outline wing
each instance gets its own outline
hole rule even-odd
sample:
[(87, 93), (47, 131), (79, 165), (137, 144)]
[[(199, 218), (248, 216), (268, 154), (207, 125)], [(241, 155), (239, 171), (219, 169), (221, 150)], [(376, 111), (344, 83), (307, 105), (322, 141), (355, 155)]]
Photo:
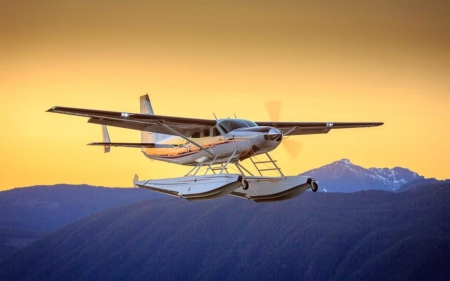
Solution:
[(216, 120), (187, 118), (169, 116), (153, 115), (131, 113), (123, 112), (107, 111), (73, 108), (56, 106), (46, 111), (49, 112), (85, 117), (89, 118), (88, 123), (92, 123), (130, 129), (164, 134), (175, 135), (175, 134), (160, 124), (165, 124), (177, 132), (183, 135), (188, 136), (192, 134), (209, 128), (216, 125)]
[(295, 135), (318, 134), (325, 134), (334, 129), (356, 128), (369, 127), (380, 126), (385, 123), (379, 122), (316, 122), (255, 122), (260, 126), (269, 126), (277, 128), (282, 131), (284, 135)]
[(122, 147), (141, 148), (174, 148), (174, 144), (165, 144), (145, 143), (125, 143), (99, 142), (93, 142), (88, 144), (88, 145), (95, 146), (105, 146)]

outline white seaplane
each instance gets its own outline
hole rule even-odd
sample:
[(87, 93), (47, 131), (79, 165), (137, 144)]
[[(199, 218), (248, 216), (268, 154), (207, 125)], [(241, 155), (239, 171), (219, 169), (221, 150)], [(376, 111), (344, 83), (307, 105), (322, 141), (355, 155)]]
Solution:
[[(318, 185), (314, 178), (306, 176), (285, 176), (268, 153), (280, 145), (284, 137), (311, 134), (324, 134), (334, 129), (370, 127), (384, 125), (380, 122), (255, 122), (243, 119), (200, 119), (155, 115), (148, 95), (140, 96), (140, 113), (106, 111), (55, 106), (46, 111), (51, 112), (85, 117), (89, 118), (88, 123), (102, 124), (103, 142), (95, 142), (88, 145), (104, 146), (104, 151), (109, 152), (111, 146), (140, 148), (145, 156), (151, 159), (193, 167), (185, 176), (176, 178), (145, 180), (140, 180), (135, 175), (134, 186), (186, 199), (190, 201), (216, 198), (231, 195), (259, 202), (280, 201), (298, 196), (309, 188), (316, 193)], [(111, 142), (106, 126), (113, 126), (141, 131), (141, 143), (129, 143)], [(255, 175), (242, 165), (241, 160), (250, 159), (259, 175)], [(236, 166), (236, 173), (229, 173), (229, 164)], [(254, 157), (258, 155), (265, 155), (267, 160), (262, 161)], [(277, 176), (267, 176), (268, 171), (276, 172)]]

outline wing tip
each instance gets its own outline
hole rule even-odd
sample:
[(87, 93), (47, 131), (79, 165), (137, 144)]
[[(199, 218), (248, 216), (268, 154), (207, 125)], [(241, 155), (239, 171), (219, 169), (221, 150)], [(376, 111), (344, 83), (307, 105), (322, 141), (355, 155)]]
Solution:
[(45, 111), (46, 112), (54, 112), (55, 109), (57, 109), (57, 106), (55, 106)]
[(107, 143), (97, 142), (91, 142), (86, 145), (89, 145), (93, 146), (102, 145), (107, 145)]

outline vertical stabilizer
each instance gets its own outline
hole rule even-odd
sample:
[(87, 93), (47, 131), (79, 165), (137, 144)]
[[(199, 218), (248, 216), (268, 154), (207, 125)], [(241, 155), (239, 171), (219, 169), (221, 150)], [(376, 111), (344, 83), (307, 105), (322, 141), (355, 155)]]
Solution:
[(154, 115), (154, 112), (152, 107), (150, 101), (148, 94), (147, 94), (140, 97), (140, 112), (141, 114), (145, 114)]
[[(141, 132), (141, 142), (144, 143), (156, 143), (169, 137), (172, 137), (169, 135), (161, 134), (142, 131)], [(140, 113), (143, 114), (154, 115), (154, 113), (148, 94), (147, 94), (140, 97)]]
[(136, 173), (133, 179), (133, 186), (136, 188), (138, 188), (137, 184), (136, 184), (139, 180), (139, 178), (137, 174)]
[[(154, 115), (153, 108), (152, 108), (148, 94), (147, 94), (140, 97), (140, 113), (143, 114)], [(141, 131), (141, 142), (144, 143), (155, 143), (156, 141), (154, 135), (151, 133), (143, 131)]]
[[(103, 142), (106, 143), (110, 143), (110, 139), (108, 131), (106, 125), (102, 125)], [(110, 152), (110, 145), (104, 145), (104, 153), (106, 153)]]

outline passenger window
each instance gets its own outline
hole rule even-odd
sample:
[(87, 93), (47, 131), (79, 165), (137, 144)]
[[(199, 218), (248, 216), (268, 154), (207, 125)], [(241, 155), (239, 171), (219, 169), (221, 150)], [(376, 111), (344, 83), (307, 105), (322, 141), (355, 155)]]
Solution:
[(203, 137), (209, 137), (210, 135), (210, 131), (211, 130), (207, 129), (203, 131)]
[(193, 138), (200, 138), (200, 132), (197, 132), (193, 134), (192, 137)]

